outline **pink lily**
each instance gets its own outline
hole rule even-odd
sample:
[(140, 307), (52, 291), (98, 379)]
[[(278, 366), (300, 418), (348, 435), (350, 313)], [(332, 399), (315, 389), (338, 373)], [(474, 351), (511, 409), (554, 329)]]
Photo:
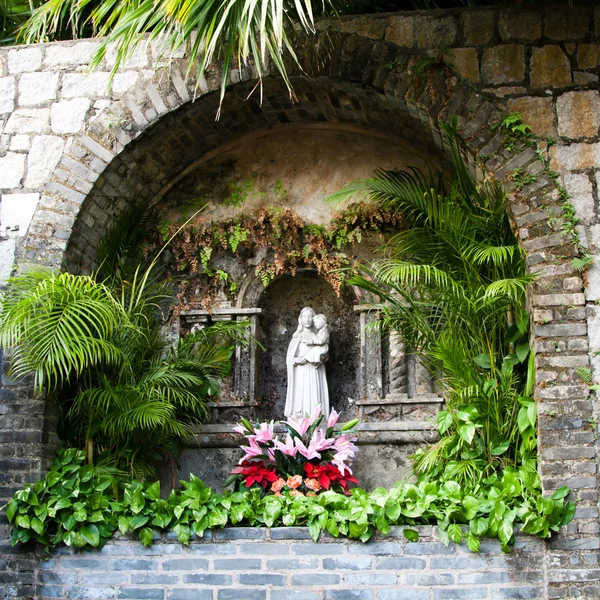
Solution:
[(327, 422), (327, 429), (331, 428), (335, 426), (338, 420), (340, 415), (336, 411), (335, 409), (332, 409)]
[(233, 428), (233, 431), (240, 434), (245, 435), (247, 432), (246, 428), (241, 424), (240, 424)]
[(276, 461), (273, 448), (268, 448), (267, 453), (268, 456), (270, 461), (274, 463), (276, 462)]
[(311, 442), (309, 447), (314, 447), (317, 451), (321, 452), (330, 448), (335, 444), (335, 438), (326, 438), (324, 431), (321, 429), (316, 429), (312, 437)]
[(255, 430), (255, 436), (248, 436), (249, 439), (253, 437), (258, 443), (265, 443), (273, 440), (273, 434), (274, 422), (273, 420), (269, 423), (261, 423), (258, 430)]
[(352, 439), (346, 435), (341, 435), (336, 438), (334, 445), (334, 449), (338, 452), (342, 453), (347, 454), (353, 458), (358, 450), (355, 444), (352, 443)]
[(296, 416), (298, 417), (289, 417), (286, 423), (297, 432), (300, 436), (304, 436), (311, 424), (310, 420), (304, 417)]
[(254, 439), (249, 439), (249, 446), (239, 446), (245, 452), (245, 456), (239, 461), (239, 465), (243, 462), (264, 454), (263, 449), (258, 445)]
[(313, 408), (309, 417), (310, 423), (311, 425), (318, 419), (322, 412), (322, 411), (320, 403)]
[(309, 442), (308, 449), (301, 440), (295, 437), (295, 442), (298, 452), (304, 456), (307, 460), (311, 460), (315, 458), (321, 459), (321, 454), (317, 451), (313, 441)]
[(276, 439), (274, 442), (274, 448), (281, 451), (285, 455), (292, 457), (295, 457), (299, 449), (295, 445), (293, 439), (288, 432), (285, 439), (285, 444)]
[(331, 462), (339, 469), (340, 472), (343, 476), (347, 473), (352, 474), (351, 468), (344, 462), (350, 458), (347, 454), (337, 453), (333, 458)]

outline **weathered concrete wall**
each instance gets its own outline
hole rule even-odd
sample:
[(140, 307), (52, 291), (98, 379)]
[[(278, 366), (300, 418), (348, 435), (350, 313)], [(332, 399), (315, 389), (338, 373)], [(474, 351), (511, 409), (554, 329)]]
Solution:
[[(306, 528), (253, 529), (249, 528), (227, 529), (207, 534), (202, 541), (193, 541), (187, 549), (176, 541), (158, 541), (151, 549), (129, 540), (109, 542), (101, 552), (60, 553), (42, 561), (36, 572), (39, 600), (54, 598), (139, 598), (157, 600), (402, 600), (471, 600), (538, 599), (549, 598), (546, 577), (551, 581), (561, 581), (569, 573), (558, 569), (547, 573), (544, 560), (544, 542), (520, 535), (512, 553), (503, 555), (497, 542), (483, 541), (481, 554), (473, 555), (463, 545), (447, 547), (438, 542), (433, 527), (419, 527), (420, 539), (415, 543), (407, 543), (399, 526), (387, 536), (366, 544), (328, 537), (318, 544), (311, 542)], [(583, 584), (580, 589), (584, 598), (589, 588)]]
[[(308, 76), (293, 75), (300, 103), (291, 105), (279, 80), (267, 78), (262, 108), (255, 99), (243, 102), (253, 85), (251, 72), (240, 72), (227, 96), (219, 123), (214, 121), (218, 72), (209, 72), (199, 85), (200, 98), (193, 102), (194, 82), (184, 82), (185, 58), (174, 61), (168, 71), (151, 69), (154, 48), (142, 48), (117, 76), (111, 90), (107, 88), (111, 54), (90, 77), (84, 71), (96, 41), (69, 42), (0, 50), (0, 118), (2, 125), (0, 166), (1, 218), (6, 238), (0, 245), (4, 275), (10, 270), (13, 250), (18, 245), (19, 260), (86, 271), (94, 267), (97, 242), (114, 218), (131, 202), (154, 202), (167, 191), (172, 180), (202, 156), (247, 133), (292, 124), (327, 122), (350, 124), (407, 139), (426, 151), (441, 157), (442, 149), (438, 118), (457, 116), (463, 142), (502, 180), (517, 169), (536, 178), (512, 197), (510, 210), (537, 280), (531, 292), (538, 377), (540, 468), (547, 490), (567, 482), (579, 506), (576, 517), (545, 559), (544, 565), (561, 565), (560, 579), (549, 579), (547, 595), (553, 597), (600, 596), (597, 565), (599, 553), (596, 403), (574, 369), (596, 362), (600, 344), (596, 301), (599, 266), (588, 269), (585, 294), (583, 277), (570, 265), (578, 250), (572, 235), (566, 233), (563, 201), (534, 149), (515, 154), (507, 149), (503, 136), (491, 127), (510, 111), (519, 110), (539, 135), (555, 138), (548, 154), (553, 168), (558, 169), (583, 223), (579, 236), (598, 254), (600, 224), (598, 220), (599, 120), (600, 6), (558, 6), (447, 11), (353, 18), (324, 24), (317, 49), (331, 43), (331, 50)], [(25, 479), (34, 478), (43, 467), (44, 452), (50, 451), (42, 401), (32, 400), (27, 389), (4, 379), (0, 412), (0, 466), (2, 481), (0, 501)], [(33, 594), (33, 581), (17, 572), (34, 564), (11, 555), (0, 589), (7, 597)], [(426, 55), (434, 56), (434, 64), (418, 75)]]

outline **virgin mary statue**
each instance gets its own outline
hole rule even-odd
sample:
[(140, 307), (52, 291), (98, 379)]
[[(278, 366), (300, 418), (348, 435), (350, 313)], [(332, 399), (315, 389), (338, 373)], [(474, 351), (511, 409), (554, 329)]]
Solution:
[(313, 309), (305, 306), (298, 317), (298, 327), (292, 338), (288, 348), (286, 359), (288, 385), (287, 389), (285, 409), (284, 413), (287, 418), (296, 415), (310, 414), (315, 407), (320, 404), (323, 414), (327, 417), (329, 413), (329, 400), (325, 364), (328, 358), (328, 352), (329, 332), (325, 315), (316, 315)]

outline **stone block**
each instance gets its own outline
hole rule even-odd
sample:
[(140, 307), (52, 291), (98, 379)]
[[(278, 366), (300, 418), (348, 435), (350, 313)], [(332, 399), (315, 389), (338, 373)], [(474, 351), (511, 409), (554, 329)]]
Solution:
[(26, 73), (22, 75), (19, 81), (18, 92), (18, 104), (23, 107), (38, 106), (45, 104), (56, 98), (58, 89), (58, 73), (48, 72), (37, 72), (35, 73)]
[(11, 137), (9, 149), (12, 151), (28, 151), (31, 145), (31, 136), (27, 135), (18, 134)]
[(371, 542), (368, 544), (356, 544), (349, 546), (348, 551), (352, 555), (398, 555), (404, 552), (402, 543), (396, 542)]
[(482, 61), (482, 74), (484, 82), (491, 84), (495, 84), (518, 83), (524, 80), (525, 74), (525, 55), (523, 46), (515, 44), (504, 44), (506, 45), (496, 46), (484, 50)]
[(318, 564), (316, 559), (298, 558), (292, 558), (288, 559), (272, 559), (267, 561), (268, 570), (274, 570), (278, 571), (285, 570), (298, 570), (317, 569)]
[(423, 15), (414, 17), (414, 34), (417, 47), (428, 49), (451, 45), (455, 43), (457, 37), (458, 29), (456, 20), (453, 15), (437, 16), (428, 16)]
[[(163, 570), (170, 571), (180, 571), (185, 570), (185, 571), (208, 570), (208, 559), (196, 558), (174, 558), (176, 559), (163, 560), (162, 563)], [(240, 562), (244, 562), (242, 559)]]
[[(111, 561), (111, 570), (126, 571), (158, 571), (160, 562), (154, 560), (138, 559), (120, 559)], [(90, 568), (85, 566), (84, 566), (81, 568)]]
[(274, 540), (282, 540), (286, 539), (295, 540), (307, 540), (312, 539), (307, 527), (276, 527), (270, 529), (270, 538)]
[(579, 44), (577, 52), (577, 64), (580, 69), (595, 69), (600, 63), (600, 45), (595, 43), (593, 44)]
[(193, 573), (191, 574), (186, 574), (182, 577), (185, 584), (198, 584), (215, 586), (218, 585), (232, 585), (232, 576), (226, 575), (207, 573)]
[(395, 589), (384, 589), (379, 591), (377, 596), (378, 600), (430, 600), (431, 596), (429, 591), (422, 588), (409, 588), (405, 586)]
[[(533, 298), (533, 302), (534, 306), (541, 306), (545, 307), (550, 306), (576, 306), (585, 304), (584, 293), (571, 293), (569, 294), (545, 294), (535, 295)], [(567, 325), (567, 327), (573, 327), (573, 325)]]
[(305, 574), (296, 574), (292, 576), (291, 582), (293, 586), (312, 586), (335, 585), (340, 583), (340, 576), (336, 574), (314, 573), (307, 573)]
[(82, 130), (87, 112), (92, 104), (88, 98), (74, 98), (76, 99), (62, 101), (52, 104), (51, 109), (51, 128), (54, 133), (76, 133)]
[(6, 190), (19, 187), (24, 174), (25, 164), (25, 155), (18, 153), (8, 152), (5, 156), (0, 158), (0, 189)]
[[(144, 40), (137, 44), (134, 49), (122, 62), (121, 60), (120, 70), (131, 69), (141, 69), (149, 66), (148, 49), (148, 42)], [(112, 69), (116, 63), (117, 55), (117, 44), (110, 44), (105, 55), (107, 68)]]
[(241, 574), (239, 577), (239, 583), (243, 585), (272, 586), (282, 587), (286, 585), (285, 577), (281, 575), (258, 573), (253, 573), (251, 574)]
[(27, 176), (25, 182), (25, 186), (32, 189), (43, 188), (45, 184), (49, 181), (54, 170), (62, 158), (64, 143), (63, 139), (57, 136), (42, 135), (34, 137), (28, 157), (28, 163)]
[(597, 167), (600, 162), (600, 143), (589, 143), (583, 142), (581, 143), (574, 143), (567, 145), (555, 146), (551, 148), (552, 168), (564, 171), (572, 171), (590, 169)]
[(424, 569), (426, 565), (425, 561), (417, 558), (399, 557), (391, 557), (387, 558), (375, 558), (375, 569), (380, 570), (391, 570), (396, 571), (403, 570)]
[(261, 559), (251, 559), (214, 559), (214, 568), (217, 570), (240, 570), (261, 569)]
[[(2, 235), (12, 237), (23, 237), (26, 235), (39, 201), (40, 195), (36, 193), (30, 194), (4, 194), (0, 206), (0, 223), (2, 227)], [(9, 232), (6, 228), (10, 228)]]
[(580, 222), (587, 225), (591, 224), (594, 220), (594, 202), (592, 182), (587, 174), (582, 174), (568, 173), (564, 175), (564, 184), (567, 191), (571, 197), (571, 202), (575, 208), (576, 215)]
[(435, 589), (433, 596), (434, 600), (482, 600), (488, 598), (487, 591), (487, 587), (474, 588), (472, 587), (467, 588), (463, 587), (459, 588), (447, 588)]
[(42, 61), (42, 50), (38, 47), (27, 48), (10, 50), (8, 53), (8, 70), (10, 74), (36, 71), (40, 68)]
[(597, 83), (599, 80), (598, 76), (591, 73), (579, 71), (573, 71), (573, 81), (575, 85), (587, 86), (592, 83)]
[(263, 528), (239, 527), (237, 528), (227, 528), (215, 531), (215, 539), (220, 540), (231, 540), (254, 539), (266, 539), (266, 530)]
[(344, 583), (350, 584), (374, 586), (387, 585), (397, 585), (398, 581), (398, 577), (393, 574), (388, 574), (382, 573), (378, 574), (368, 573), (349, 573), (344, 575)]
[(2, 77), (0, 80), (0, 114), (5, 113), (9, 113), (14, 110), (15, 102), (15, 93), (16, 89), (14, 77)]
[(197, 588), (190, 589), (190, 588), (177, 588), (168, 590), (166, 598), (168, 600), (213, 600), (213, 594), (212, 590)]
[(119, 72), (116, 74), (112, 84), (112, 92), (115, 94), (123, 94), (129, 91), (135, 87), (138, 81), (139, 76), (139, 72), (135, 71), (127, 71), (125, 72)]
[(49, 128), (50, 118), (50, 109), (46, 108), (40, 109), (18, 109), (13, 112), (9, 118), (4, 131), (6, 133), (43, 133)]
[(344, 545), (335, 543), (323, 543), (319, 544), (294, 544), (291, 548), (293, 553), (297, 555), (333, 555), (342, 554), (344, 551)]
[(580, 91), (568, 92), (559, 96), (557, 100), (558, 129), (559, 135), (570, 138), (590, 137), (594, 137), (598, 134), (598, 130), (600, 126), (600, 92), (591, 90), (589, 91)]
[(371, 558), (327, 558), (323, 559), (323, 568), (326, 570), (365, 570), (370, 568), (372, 564)]
[(553, 40), (567, 40), (572, 41), (581, 39), (590, 34), (591, 17), (590, 12), (583, 6), (579, 7), (564, 5), (553, 5), (546, 8), (544, 23), (544, 35)]
[(500, 12), (498, 23), (498, 28), (500, 36), (503, 41), (518, 40), (534, 41), (541, 37), (542, 29), (542, 20), (539, 12), (531, 10), (516, 10), (512, 8)]
[(160, 588), (150, 588), (145, 587), (141, 588), (121, 588), (118, 593), (118, 600), (125, 599), (152, 600), (164, 600), (164, 589)]
[(495, 34), (495, 26), (494, 21), (495, 15), (494, 11), (470, 9), (462, 12), (461, 16), (465, 41), (467, 45), (479, 46), (487, 44), (491, 41)]
[(88, 64), (92, 57), (99, 47), (101, 43), (94, 41), (82, 41), (74, 43), (52, 44), (47, 46), (44, 61), (44, 66), (52, 68), (65, 67)]
[(287, 589), (285, 590), (272, 590), (270, 594), (270, 600), (321, 600), (322, 597), (320, 593), (303, 590), (295, 590)]
[(69, 587), (69, 598), (81, 600), (106, 600), (114, 598), (115, 592), (112, 587), (102, 586), (104, 587)]
[(403, 576), (403, 582), (409, 585), (432, 586), (447, 585), (451, 585), (455, 583), (455, 579), (454, 576), (448, 573), (411, 573)]
[(101, 97), (107, 97), (109, 90), (109, 73), (96, 71), (89, 74), (81, 73), (66, 73), (63, 78), (62, 91), (63, 98), (88, 97), (92, 98)]
[(324, 600), (373, 600), (374, 596), (372, 590), (342, 589), (336, 590), (327, 590), (324, 594)]
[(560, 46), (556, 45), (550, 45), (539, 48), (532, 48), (530, 81), (533, 88), (557, 88), (571, 85), (572, 81), (570, 61)]
[(522, 121), (531, 127), (534, 134), (541, 137), (552, 137), (556, 135), (556, 129), (554, 125), (552, 98), (527, 96), (508, 100), (508, 108), (509, 112), (519, 112), (522, 116)]
[(474, 48), (455, 48), (447, 50), (444, 54), (444, 61), (461, 77), (470, 81), (478, 82), (480, 78), (479, 69), (479, 62), (477, 50)]
[(410, 48), (414, 46), (413, 27), (414, 21), (412, 16), (393, 16), (388, 18), (385, 33), (385, 40), (402, 47), (406, 47)]
[(240, 544), (240, 554), (280, 555), (286, 555), (289, 551), (289, 546), (280, 544), (258, 543), (249, 543), (245, 544)]

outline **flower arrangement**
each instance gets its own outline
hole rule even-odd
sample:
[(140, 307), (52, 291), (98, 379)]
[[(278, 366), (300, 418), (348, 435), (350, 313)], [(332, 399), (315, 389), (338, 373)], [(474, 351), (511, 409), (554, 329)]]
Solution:
[(283, 436), (274, 433), (274, 421), (261, 423), (255, 426), (245, 419), (233, 429), (245, 437), (248, 445), (241, 445), (244, 454), (237, 467), (233, 469), (228, 484), (235, 482), (238, 489), (244, 482), (246, 487), (260, 486), (264, 493), (271, 493), (277, 496), (285, 494), (292, 496), (313, 496), (330, 489), (349, 494), (349, 483), (359, 484), (352, 474), (351, 466), (357, 450), (350, 433), (359, 421), (355, 419), (334, 430), (340, 415), (335, 410), (331, 411), (325, 429), (318, 427), (324, 419), (319, 405), (307, 416), (291, 417), (283, 423), (287, 431)]

